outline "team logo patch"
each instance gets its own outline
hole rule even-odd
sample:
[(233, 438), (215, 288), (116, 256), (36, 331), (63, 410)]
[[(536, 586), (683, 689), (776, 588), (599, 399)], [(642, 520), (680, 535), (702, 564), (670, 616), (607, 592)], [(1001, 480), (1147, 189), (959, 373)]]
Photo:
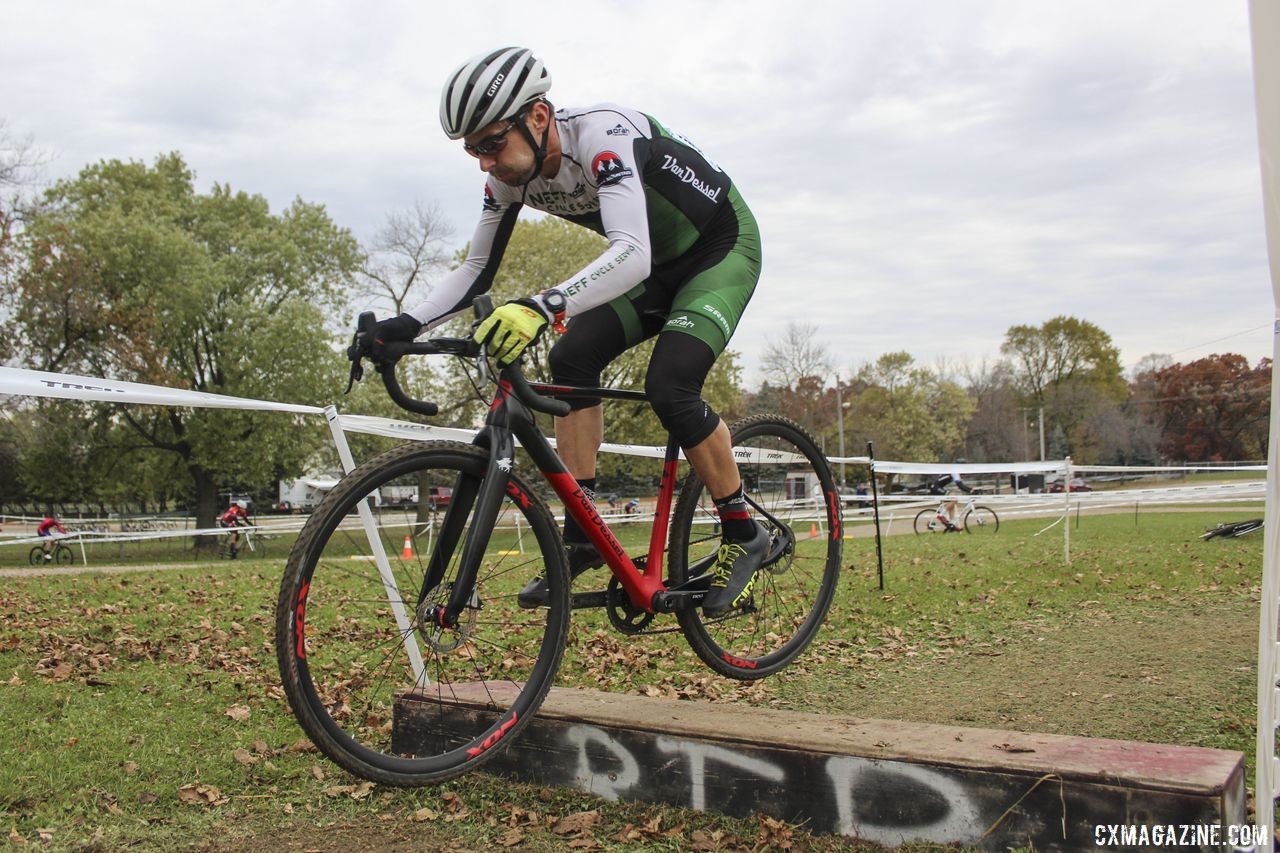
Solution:
[(487, 211), (495, 211), (500, 208), (493, 195), (490, 187), (486, 182), (484, 189), (483, 209)]
[(624, 179), (633, 176), (632, 170), (626, 166), (622, 159), (615, 153), (611, 151), (603, 151), (594, 158), (591, 169), (596, 180), (597, 186), (603, 187), (615, 184)]
[(630, 132), (629, 129), (619, 123), (612, 128), (606, 130), (606, 135), (628, 136)]

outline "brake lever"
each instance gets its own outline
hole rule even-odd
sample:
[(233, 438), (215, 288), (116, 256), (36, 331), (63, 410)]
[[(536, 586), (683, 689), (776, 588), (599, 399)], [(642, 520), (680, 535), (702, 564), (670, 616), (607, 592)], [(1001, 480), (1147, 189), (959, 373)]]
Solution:
[(350, 371), (348, 384), (344, 392), (344, 396), (350, 393), (353, 387), (356, 382), (362, 381), (363, 377), (363, 369), (361, 360), (358, 356), (352, 360), (352, 365)]
[(344, 395), (349, 394), (354, 384), (362, 380), (364, 373), (361, 359), (366, 356), (371, 356), (372, 344), (376, 330), (376, 322), (375, 315), (371, 312), (362, 312), (359, 317), (357, 323), (357, 330), (353, 335), (352, 342), (347, 351), (347, 356), (352, 364), (349, 376), (349, 380)]

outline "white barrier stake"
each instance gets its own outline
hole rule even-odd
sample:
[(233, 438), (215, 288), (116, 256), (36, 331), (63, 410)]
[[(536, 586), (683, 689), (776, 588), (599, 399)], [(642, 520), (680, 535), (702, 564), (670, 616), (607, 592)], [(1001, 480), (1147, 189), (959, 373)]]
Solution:
[(525, 552), (523, 547), (522, 528), (519, 513), (515, 513), (515, 524), (517, 536), (517, 544), (519, 552), (522, 556)]
[(1064, 558), (1067, 566), (1071, 565), (1069, 524), (1072, 469), (1072, 458), (1068, 455), (1065, 459), (1064, 478), (1064, 511), (1063, 519), (1064, 541)]
[[(413, 670), (416, 684), (430, 685), (416, 640), (415, 632), (406, 612), (368, 501), (362, 498), (357, 504), (359, 516), (363, 525), (397, 625)], [(324, 410), (345, 473), (351, 473), (355, 465), (341, 426), (336, 408), (331, 405)]]

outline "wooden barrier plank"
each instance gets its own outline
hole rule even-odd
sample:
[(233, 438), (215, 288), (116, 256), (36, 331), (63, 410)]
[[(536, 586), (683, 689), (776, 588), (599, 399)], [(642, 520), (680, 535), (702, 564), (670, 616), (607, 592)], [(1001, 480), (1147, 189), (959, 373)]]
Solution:
[[(1099, 824), (1242, 824), (1245, 817), (1243, 754), (1202, 748), (875, 720), (554, 688), (527, 730), (485, 769), (535, 784), (573, 787), (607, 798), (663, 803), (742, 816), (760, 812), (822, 832), (854, 836), (890, 846), (910, 841), (974, 845), (996, 849), (1033, 844), (1040, 849), (1095, 847)], [(397, 701), (395, 730), (396, 746), (404, 751), (434, 735), (442, 720), (486, 714), (487, 696), (501, 684), (454, 685), (448, 697), (406, 696)]]

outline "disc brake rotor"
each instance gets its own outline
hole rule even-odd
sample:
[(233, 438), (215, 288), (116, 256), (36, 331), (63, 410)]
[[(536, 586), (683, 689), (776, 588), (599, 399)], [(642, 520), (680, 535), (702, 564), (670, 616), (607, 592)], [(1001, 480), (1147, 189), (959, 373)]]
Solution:
[(442, 608), (447, 604), (452, 590), (452, 583), (448, 582), (432, 588), (416, 611), (417, 632), (421, 639), (437, 654), (453, 652), (468, 643), (477, 621), (480, 606), (477, 594), (473, 589), (471, 598), (455, 626), (447, 628), (435, 624), (429, 614), (437, 607)]

